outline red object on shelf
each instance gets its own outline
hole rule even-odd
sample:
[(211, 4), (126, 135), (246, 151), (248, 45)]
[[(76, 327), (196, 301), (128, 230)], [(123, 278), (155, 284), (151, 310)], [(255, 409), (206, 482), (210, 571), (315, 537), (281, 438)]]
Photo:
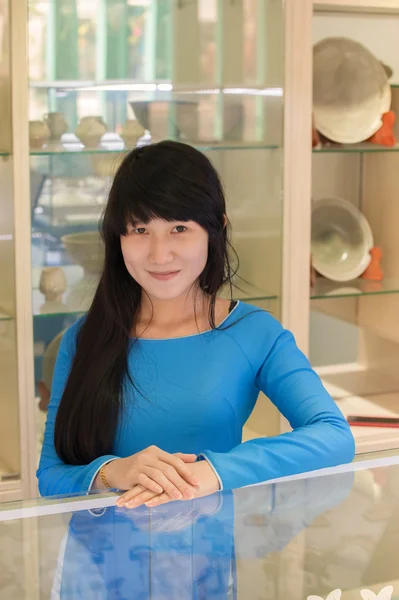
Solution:
[(399, 428), (399, 423), (394, 423), (392, 424), (388, 423), (366, 422), (354, 422), (348, 421), (348, 424), (352, 427), (358, 426), (359, 427), (364, 427), (385, 428)]
[(347, 421), (350, 426), (371, 427), (399, 428), (399, 417), (388, 417), (360, 416), (355, 416), (351, 415), (347, 417)]
[(383, 273), (380, 264), (382, 257), (382, 249), (378, 247), (374, 247), (370, 250), (371, 260), (369, 265), (361, 276), (361, 278), (373, 281), (381, 281), (383, 278)]
[(395, 124), (396, 118), (396, 114), (392, 111), (382, 114), (382, 124), (379, 130), (372, 136), (367, 140), (368, 142), (389, 147), (395, 146), (396, 140), (393, 129)]

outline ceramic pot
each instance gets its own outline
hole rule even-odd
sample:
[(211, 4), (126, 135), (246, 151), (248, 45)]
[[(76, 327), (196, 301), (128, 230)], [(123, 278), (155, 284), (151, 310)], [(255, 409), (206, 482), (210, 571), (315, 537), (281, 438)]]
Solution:
[(50, 132), (49, 128), (45, 122), (37, 120), (29, 121), (29, 136), (30, 146), (33, 148), (42, 148), (44, 144), (48, 142), (50, 138)]
[(83, 267), (85, 276), (90, 275), (100, 276), (102, 270), (104, 259), (104, 247), (100, 233), (97, 231), (82, 231), (77, 233), (67, 234), (61, 237), (61, 240), (64, 244), (69, 255), (75, 263)]
[(65, 275), (63, 269), (60, 267), (44, 267), (41, 273), (39, 287), (41, 293), (45, 296), (46, 302), (61, 302), (62, 296), (66, 289), (67, 285)]
[(130, 119), (126, 121), (121, 130), (121, 136), (125, 143), (126, 147), (134, 147), (137, 145), (137, 141), (145, 134), (145, 128), (136, 120)]
[(92, 148), (97, 146), (100, 142), (102, 137), (109, 129), (100, 116), (88, 116), (80, 119), (79, 124), (75, 130), (75, 134), (82, 143), (87, 147)]
[(53, 141), (58, 141), (64, 133), (68, 132), (68, 124), (64, 117), (63, 113), (59, 112), (51, 112), (44, 115), (44, 121), (47, 125), (49, 129), (50, 133), (50, 139)]

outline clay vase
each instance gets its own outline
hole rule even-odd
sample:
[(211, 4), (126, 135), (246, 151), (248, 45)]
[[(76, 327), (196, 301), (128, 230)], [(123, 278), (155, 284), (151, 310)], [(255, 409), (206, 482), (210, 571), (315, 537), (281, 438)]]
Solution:
[(38, 120), (29, 121), (29, 137), (30, 147), (38, 149), (42, 148), (50, 139), (50, 132), (49, 128), (45, 122)]
[(56, 141), (60, 140), (61, 136), (68, 131), (68, 124), (64, 117), (63, 113), (59, 112), (51, 112), (44, 115), (44, 121), (48, 127), (50, 132), (50, 141)]
[(100, 116), (87, 116), (80, 119), (80, 122), (75, 131), (75, 134), (82, 143), (88, 148), (95, 148), (100, 142), (102, 137), (109, 129)]
[(137, 120), (130, 119), (126, 121), (121, 130), (121, 136), (125, 143), (126, 147), (136, 147), (138, 140), (145, 134), (145, 130), (143, 126), (139, 124)]
[(41, 293), (45, 296), (46, 302), (61, 302), (63, 293), (66, 291), (67, 284), (64, 272), (61, 267), (46, 267), (42, 269), (40, 278), (39, 287)]

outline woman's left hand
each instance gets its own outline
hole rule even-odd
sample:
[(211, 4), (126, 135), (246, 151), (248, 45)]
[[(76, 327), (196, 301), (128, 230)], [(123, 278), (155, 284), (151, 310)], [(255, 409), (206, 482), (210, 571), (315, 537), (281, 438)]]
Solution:
[[(133, 489), (126, 492), (118, 498), (117, 505), (121, 507), (132, 508), (136, 508), (144, 504), (149, 507), (155, 507), (173, 501), (167, 493), (157, 494), (147, 489), (140, 485), (136, 485)], [(190, 470), (195, 477), (200, 481), (200, 485), (196, 486), (195, 491), (195, 498), (206, 496), (216, 492), (220, 490), (219, 482), (213, 470), (207, 462), (204, 460), (190, 465)]]

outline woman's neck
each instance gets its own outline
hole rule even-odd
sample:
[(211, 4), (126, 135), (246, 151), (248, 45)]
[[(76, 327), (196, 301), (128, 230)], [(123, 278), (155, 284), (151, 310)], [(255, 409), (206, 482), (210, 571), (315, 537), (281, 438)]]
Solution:
[[(209, 330), (211, 326), (209, 320), (209, 313), (210, 297), (200, 291), (170, 300), (150, 299), (144, 292), (136, 327), (135, 337), (154, 338), (162, 338), (186, 336)], [(229, 310), (229, 302), (218, 298), (215, 308), (215, 320), (217, 324), (226, 318)]]
[(210, 299), (201, 290), (196, 293), (190, 292), (180, 297), (167, 300), (160, 300), (156, 298), (151, 298), (143, 292), (141, 305), (139, 313), (139, 321), (146, 323), (151, 322), (157, 325), (164, 326), (173, 326), (185, 321), (193, 319), (208, 312)]

